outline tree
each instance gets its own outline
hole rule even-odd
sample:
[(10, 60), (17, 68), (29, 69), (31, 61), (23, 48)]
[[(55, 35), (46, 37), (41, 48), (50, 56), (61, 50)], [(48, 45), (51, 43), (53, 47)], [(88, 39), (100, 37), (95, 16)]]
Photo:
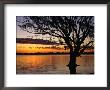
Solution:
[[(62, 43), (63, 42), (69, 47), (70, 51), (70, 60), (68, 65), (66, 66), (68, 66), (70, 70), (70, 74), (75, 74), (76, 72), (76, 68), (78, 65), (76, 63), (76, 57), (80, 56), (80, 55), (85, 52), (84, 51), (87, 47), (93, 45), (94, 39), (94, 17), (92, 16), (24, 16), (22, 20), (22, 22), (21, 22), (18, 20), (17, 19), (18, 25), (19, 27), (26, 31), (30, 33), (32, 33), (36, 35), (36, 34), (40, 34), (44, 35), (47, 34), (51, 36), (53, 36), (59, 38), (60, 38), (60, 42), (62, 39)], [(32, 29), (29, 29), (30, 28)], [(87, 40), (89, 41), (86, 41)]]

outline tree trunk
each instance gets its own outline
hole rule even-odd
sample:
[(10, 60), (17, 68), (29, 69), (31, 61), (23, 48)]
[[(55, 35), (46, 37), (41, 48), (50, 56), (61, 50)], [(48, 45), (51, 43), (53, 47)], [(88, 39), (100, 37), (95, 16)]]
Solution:
[(68, 68), (69, 66), (70, 74), (76, 74), (76, 66), (77, 68), (76, 59), (77, 55), (75, 54), (76, 53), (70, 50), (70, 61), (68, 65), (67, 64)]

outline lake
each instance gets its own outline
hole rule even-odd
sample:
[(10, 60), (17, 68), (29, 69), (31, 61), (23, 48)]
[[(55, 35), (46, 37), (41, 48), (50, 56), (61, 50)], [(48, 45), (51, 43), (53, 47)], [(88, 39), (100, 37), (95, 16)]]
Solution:
[[(69, 62), (69, 58), (70, 58), (68, 54), (64, 55), (17, 55), (16, 58), (17, 59), (16, 62), (16, 73), (19, 74), (69, 74), (70, 72), (68, 67), (66, 66)], [(94, 72), (94, 55), (82, 55), (82, 56), (77, 58), (77, 64), (79, 65), (81, 65), (76, 68), (77, 70), (77, 74), (93, 74)]]

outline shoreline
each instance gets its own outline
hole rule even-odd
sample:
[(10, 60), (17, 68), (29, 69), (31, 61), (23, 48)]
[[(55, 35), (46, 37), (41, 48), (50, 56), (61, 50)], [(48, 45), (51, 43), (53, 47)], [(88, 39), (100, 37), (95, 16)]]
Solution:
[[(16, 55), (61, 55), (70, 54), (68, 53), (60, 53), (56, 52), (58, 53), (16, 53)], [(91, 52), (87, 53), (89, 52), (85, 52), (81, 55), (88, 55), (93, 54), (94, 56), (94, 52)]]

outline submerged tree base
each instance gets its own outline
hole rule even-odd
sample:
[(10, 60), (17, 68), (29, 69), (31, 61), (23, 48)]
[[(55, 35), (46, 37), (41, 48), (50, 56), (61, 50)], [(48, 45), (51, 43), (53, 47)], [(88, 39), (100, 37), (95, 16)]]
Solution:
[(76, 69), (77, 66), (81, 66), (80, 65), (74, 64), (68, 64), (67, 67), (69, 67), (70, 73), (71, 74), (77, 74)]

